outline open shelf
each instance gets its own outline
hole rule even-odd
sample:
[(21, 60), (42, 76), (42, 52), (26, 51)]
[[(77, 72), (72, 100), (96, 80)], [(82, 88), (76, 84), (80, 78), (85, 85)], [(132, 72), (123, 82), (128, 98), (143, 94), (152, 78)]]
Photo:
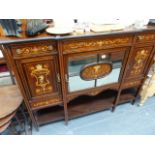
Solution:
[(113, 90), (108, 90), (106, 91), (105, 91), (96, 96), (82, 96), (75, 99), (68, 103), (68, 111), (69, 119), (92, 113), (93, 113), (107, 109), (112, 108), (113, 106), (113, 104), (117, 94), (117, 91)]
[[(113, 103), (117, 94), (117, 91), (111, 90), (109, 91), (107, 91), (103, 92), (96, 96), (81, 96), (75, 99), (68, 103), (68, 115), (69, 119), (75, 118), (80, 116), (85, 115), (99, 111), (100, 111), (111, 108), (113, 105)], [(64, 119), (64, 113), (63, 106), (60, 106), (58, 105), (56, 106), (39, 110), (37, 113), (37, 114), (39, 125), (43, 125), (48, 123)]]
[[(81, 96), (76, 98), (68, 103), (68, 115), (69, 119), (71, 119), (85, 115), (86, 115), (100, 111), (112, 108), (117, 95), (117, 91), (115, 90), (108, 90), (101, 93), (96, 96)], [(48, 123), (64, 119), (64, 109), (62, 105), (57, 105), (52, 107), (39, 110), (37, 113), (37, 118), (40, 126)], [(119, 104), (125, 103), (125, 102), (133, 100), (135, 97), (136, 89), (134, 88), (130, 88), (128, 89), (124, 89), (121, 94)]]
[(43, 125), (48, 123), (60, 120), (63, 120), (64, 118), (64, 112), (63, 108), (64, 110), (63, 106), (58, 105), (53, 107), (52, 107), (39, 110), (37, 113), (37, 117), (39, 125)]
[(136, 91), (137, 93), (137, 89), (138, 88), (135, 87), (131, 88), (123, 89), (120, 96), (119, 103), (117, 104), (122, 104), (126, 102), (131, 101), (135, 99)]

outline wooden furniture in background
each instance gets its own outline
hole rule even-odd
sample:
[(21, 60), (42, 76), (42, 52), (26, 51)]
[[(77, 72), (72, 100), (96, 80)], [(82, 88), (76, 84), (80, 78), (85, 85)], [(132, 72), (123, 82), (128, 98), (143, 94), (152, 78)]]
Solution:
[(11, 70), (9, 70), (8, 66), (1, 50), (0, 51), (0, 85), (13, 84), (11, 83), (15, 84), (15, 80), (13, 71)]
[(16, 39), (12, 38), (1, 41), (1, 48), (4, 54), (8, 64), (13, 70), (18, 83), (26, 105), (33, 123), (36, 127), (51, 122), (65, 119), (66, 124), (69, 119), (92, 113), (106, 109), (110, 109), (115, 110), (118, 104), (121, 104), (129, 101), (134, 102), (139, 95), (140, 90), (143, 83), (146, 78), (148, 71), (153, 60), (155, 45), (155, 29), (145, 29), (143, 30), (136, 30), (105, 34), (96, 34), (77, 36), (64, 36), (60, 37), (50, 36), (46, 34), (32, 38), (25, 37)]
[(11, 85), (9, 86), (1, 86), (0, 89), (0, 110), (1, 108), (0, 113), (0, 133), (2, 133), (11, 123), (11, 119), (15, 116), (16, 112), (16, 111), (19, 107), (21, 104), (23, 100), (22, 96), (19, 89), (17, 85)]

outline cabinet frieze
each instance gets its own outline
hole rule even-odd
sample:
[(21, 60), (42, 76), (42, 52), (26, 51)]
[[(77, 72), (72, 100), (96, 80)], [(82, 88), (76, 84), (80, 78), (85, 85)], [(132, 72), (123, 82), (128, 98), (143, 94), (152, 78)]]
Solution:
[(108, 48), (113, 47), (117, 47), (121, 45), (128, 44), (132, 42), (132, 37), (119, 37), (121, 38), (117, 38), (101, 39), (88, 40), (82, 41), (74, 41), (64, 42), (63, 45), (63, 53), (67, 53), (80, 52), (83, 50), (85, 51), (96, 50)]

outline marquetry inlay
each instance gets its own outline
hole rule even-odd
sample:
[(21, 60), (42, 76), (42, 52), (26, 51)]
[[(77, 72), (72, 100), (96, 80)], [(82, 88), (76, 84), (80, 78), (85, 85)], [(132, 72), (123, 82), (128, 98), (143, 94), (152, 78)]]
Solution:
[(93, 91), (88, 93), (88, 95), (93, 96), (95, 96), (101, 92), (101, 90), (97, 90), (99, 91)]
[(104, 63), (100, 64), (93, 64), (85, 67), (81, 70), (80, 75), (82, 79), (87, 80), (92, 80), (100, 78), (105, 76), (111, 72), (112, 71), (112, 67), (111, 63)]
[(53, 50), (54, 49), (52, 45), (35, 45), (37, 46), (23, 47), (16, 49), (16, 51), (17, 55), (22, 55), (37, 54), (42, 53)]
[(128, 82), (124, 84), (124, 87), (131, 87), (137, 85), (138, 85), (142, 82), (140, 81), (131, 81), (133, 82)]
[(142, 72), (141, 71), (144, 66), (143, 66), (145, 61), (148, 57), (150, 53), (150, 50), (143, 49), (139, 51), (138, 50), (134, 59), (134, 61), (135, 59), (134, 64), (130, 73), (132, 75), (138, 74)]
[(138, 35), (137, 40), (138, 41), (145, 41), (143, 42), (147, 41), (151, 41), (155, 40), (155, 34), (145, 34), (141, 35)]
[(81, 95), (93, 96), (97, 95), (103, 91), (102, 89), (98, 89), (100, 90), (95, 90), (84, 92), (81, 93), (83, 94), (78, 94), (72, 95), (67, 97), (68, 102), (76, 98)]
[(38, 93), (38, 95), (43, 93), (52, 92), (53, 90), (52, 86), (51, 85), (49, 79), (48, 81), (48, 77), (50, 73), (49, 66), (46, 64), (38, 64), (34, 66), (31, 66), (30, 71), (31, 69), (31, 76), (35, 78), (36, 82), (35, 83), (36, 89), (35, 91), (37, 95)]
[(129, 43), (133, 42), (132, 41), (132, 37), (121, 37), (123, 38), (119, 38), (103, 39), (96, 39), (92, 40), (80, 41), (76, 41), (64, 42), (63, 47), (63, 51), (64, 53), (81, 52), (81, 50), (87, 51), (97, 49), (102, 49), (110, 47), (117, 47), (117, 46)]
[(56, 104), (54, 103), (59, 102), (59, 99), (50, 99), (52, 100), (44, 101), (40, 102), (32, 103), (32, 107), (35, 107), (33, 108), (37, 107), (49, 105), (53, 103)]

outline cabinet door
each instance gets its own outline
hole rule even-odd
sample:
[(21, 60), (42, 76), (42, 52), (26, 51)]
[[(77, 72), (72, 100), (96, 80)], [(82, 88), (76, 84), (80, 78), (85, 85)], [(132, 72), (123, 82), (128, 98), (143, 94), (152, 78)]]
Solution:
[(66, 56), (66, 67), (64, 67), (68, 70), (66, 72), (66, 76), (68, 80), (67, 85), (68, 83), (68, 92), (74, 92), (93, 88), (111, 84), (117, 84), (119, 81), (122, 69), (126, 49), (116, 49), (114, 50), (109, 50), (92, 52), (80, 54), (73, 54)]
[(16, 62), (19, 69), (19, 73), (20, 75), (26, 90), (28, 97), (31, 102), (42, 101), (50, 99), (54, 99), (61, 100), (60, 81), (58, 64), (57, 57), (55, 56), (48, 56), (46, 57), (40, 57), (28, 59), (24, 59)]
[(132, 53), (132, 54), (129, 61), (128, 68), (126, 76), (127, 79), (132, 78), (139, 77), (143, 77), (145, 73), (145, 71), (150, 59), (149, 58), (151, 54), (153, 51), (153, 46), (147, 46), (145, 47), (138, 47), (133, 50), (135, 51), (131, 51)]

